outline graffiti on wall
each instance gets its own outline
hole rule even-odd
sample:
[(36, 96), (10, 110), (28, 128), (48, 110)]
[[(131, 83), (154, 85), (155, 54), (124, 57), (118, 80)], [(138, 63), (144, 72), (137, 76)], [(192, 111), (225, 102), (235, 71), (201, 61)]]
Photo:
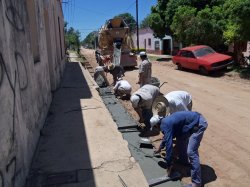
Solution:
[(3, 71), (4, 74), (5, 72), (8, 82), (8, 83), (10, 87), (13, 94), (13, 102), (12, 123), (12, 132), (11, 143), (11, 147), (13, 146), (15, 137), (15, 117), (16, 97), (15, 89), (16, 85), (16, 71), (13, 73), (15, 73), (14, 76), (14, 83), (12, 83), (10, 74), (9, 73), (7, 70), (5, 62), (1, 53), (0, 54), (0, 66), (2, 67)]
[(24, 29), (24, 25), (21, 17), (19, 13), (13, 5), (12, 1), (7, 0), (5, 1), (6, 5), (6, 9), (5, 14), (7, 19), (12, 26), (18, 31), (22, 32), (26, 31)]
[[(22, 56), (18, 53), (16, 52), (15, 54), (17, 66), (18, 71), (15, 70), (14, 73), (14, 79), (13, 83), (11, 80), (11, 76), (7, 69), (5, 62), (1, 53), (0, 54), (0, 90), (4, 80), (4, 77), (8, 78), (7, 79), (8, 84), (13, 94), (13, 98), (12, 115), (12, 131), (10, 139), (11, 139), (11, 146), (10, 150), (12, 150), (13, 144), (14, 146), (15, 136), (15, 131), (16, 105), (16, 91), (15, 93), (16, 88), (17, 78), (17, 73), (19, 78), (24, 76), (22, 75), (19, 76), (19, 72), (20, 74), (22, 73), (21, 70), (24, 70), (25, 73), (27, 73), (26, 70)], [(5, 171), (8, 176), (11, 176), (11, 180), (12, 186), (14, 186), (16, 169), (16, 157), (13, 157), (10, 161), (6, 166)], [(3, 187), (5, 182), (3, 173), (0, 169), (0, 182), (1, 186), (0, 187)], [(19, 81), (20, 86), (20, 90), (25, 89), (23, 88), (27, 87), (27, 82), (24, 81), (25, 84), (22, 83), (22, 81)], [(20, 62), (22, 65), (19, 65)], [(23, 64), (24, 67), (22, 67)]]
[[(7, 175), (11, 178), (11, 182), (10, 180), (11, 185), (7, 185), (10, 186), (14, 187), (15, 185), (15, 178), (16, 174), (15, 176), (16, 170), (16, 157), (13, 157), (6, 166), (5, 170), (6, 174)], [(4, 187), (5, 185), (5, 179), (2, 171), (0, 169), (0, 187)]]
[(0, 187), (3, 187), (4, 185), (4, 180), (2, 171), (0, 169), (0, 184), (1, 186)]
[(27, 69), (22, 56), (21, 53), (20, 53), (16, 51), (15, 54), (15, 60), (17, 68), (18, 78), (19, 83), (19, 87), (21, 91), (25, 90), (28, 86), (28, 82)]

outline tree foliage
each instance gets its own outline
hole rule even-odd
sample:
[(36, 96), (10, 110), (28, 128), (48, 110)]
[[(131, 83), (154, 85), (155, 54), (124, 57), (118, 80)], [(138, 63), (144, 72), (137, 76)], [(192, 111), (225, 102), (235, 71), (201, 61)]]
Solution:
[(94, 48), (96, 44), (96, 41), (98, 33), (97, 31), (93, 31), (87, 35), (85, 39), (81, 42), (82, 45), (87, 47), (90, 48)]
[(186, 45), (197, 44), (206, 44), (218, 49), (225, 44), (229, 44), (233, 42), (250, 40), (250, 0), (158, 0), (158, 4), (151, 8), (151, 14), (149, 17), (150, 28), (154, 31), (155, 35), (161, 38), (165, 35), (170, 28), (170, 33), (174, 35), (176, 39), (177, 39)]
[(150, 27), (150, 15), (147, 15), (141, 22), (139, 26), (140, 29), (141, 27), (141, 29)]
[(126, 22), (130, 29), (130, 32), (134, 32), (136, 28), (136, 22), (134, 17), (129, 13), (122, 13), (124, 14), (120, 14), (116, 16), (113, 17), (115, 18), (119, 17), (124, 18), (122, 19)]
[(174, 16), (173, 21), (171, 25), (171, 30), (172, 28), (174, 34), (179, 41), (183, 41), (184, 45), (197, 44), (206, 44), (211, 46), (215, 48), (219, 48), (223, 43), (223, 30), (225, 27), (225, 22), (223, 18), (223, 14), (221, 14), (222, 8), (217, 6), (213, 6), (212, 8), (206, 7), (200, 11), (196, 8), (188, 6), (179, 6)]
[(76, 31), (73, 27), (69, 27), (71, 28), (67, 29), (67, 24), (66, 21), (64, 25), (65, 37), (65, 44), (67, 49), (71, 49), (76, 50), (78, 51), (80, 47), (80, 33), (77, 29)]
[(227, 43), (231, 43), (237, 41), (245, 41), (250, 40), (250, 13), (250, 0), (226, 0), (226, 1), (223, 6), (223, 12), (225, 13), (227, 20), (226, 19), (227, 22), (226, 27), (223, 34), (225, 39)]

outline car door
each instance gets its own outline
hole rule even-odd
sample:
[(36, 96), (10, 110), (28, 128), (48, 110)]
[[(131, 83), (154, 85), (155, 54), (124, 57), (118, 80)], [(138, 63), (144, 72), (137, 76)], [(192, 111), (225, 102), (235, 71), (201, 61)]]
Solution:
[(185, 50), (181, 50), (178, 57), (178, 64), (179, 62), (181, 66), (185, 68), (188, 68), (187, 64), (188, 62), (187, 55), (187, 51)]
[(188, 51), (186, 51), (185, 56), (186, 54), (187, 63), (186, 61), (187, 68), (195, 70), (199, 69), (198, 68), (197, 60), (193, 53), (194, 52)]

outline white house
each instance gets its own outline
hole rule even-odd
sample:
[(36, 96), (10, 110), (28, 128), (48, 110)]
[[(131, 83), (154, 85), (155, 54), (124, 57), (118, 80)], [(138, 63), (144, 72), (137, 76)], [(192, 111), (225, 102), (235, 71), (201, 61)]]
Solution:
[[(163, 39), (157, 38), (155, 38), (153, 34), (153, 30), (149, 28), (145, 28), (143, 29), (139, 29), (139, 48), (144, 48), (148, 53), (159, 54), (164, 54), (171, 55), (174, 50), (173, 40), (171, 36), (170, 35), (166, 35)], [(137, 37), (136, 32), (132, 37), (135, 47), (137, 47)]]

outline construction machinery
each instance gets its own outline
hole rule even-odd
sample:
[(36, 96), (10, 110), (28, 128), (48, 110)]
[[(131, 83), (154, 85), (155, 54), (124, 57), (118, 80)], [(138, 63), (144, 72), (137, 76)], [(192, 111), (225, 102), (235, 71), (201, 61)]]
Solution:
[(96, 54), (96, 59), (98, 64), (101, 65), (105, 65), (105, 58), (100, 58), (103, 57), (110, 57), (110, 63), (112, 63), (115, 65), (119, 65), (123, 67), (132, 67), (137, 66), (137, 58), (136, 54), (132, 53), (131, 50), (133, 47), (133, 43), (130, 34), (129, 28), (128, 26), (122, 18), (114, 18), (109, 20), (103, 25), (99, 31), (98, 36), (98, 48), (95, 54)]

